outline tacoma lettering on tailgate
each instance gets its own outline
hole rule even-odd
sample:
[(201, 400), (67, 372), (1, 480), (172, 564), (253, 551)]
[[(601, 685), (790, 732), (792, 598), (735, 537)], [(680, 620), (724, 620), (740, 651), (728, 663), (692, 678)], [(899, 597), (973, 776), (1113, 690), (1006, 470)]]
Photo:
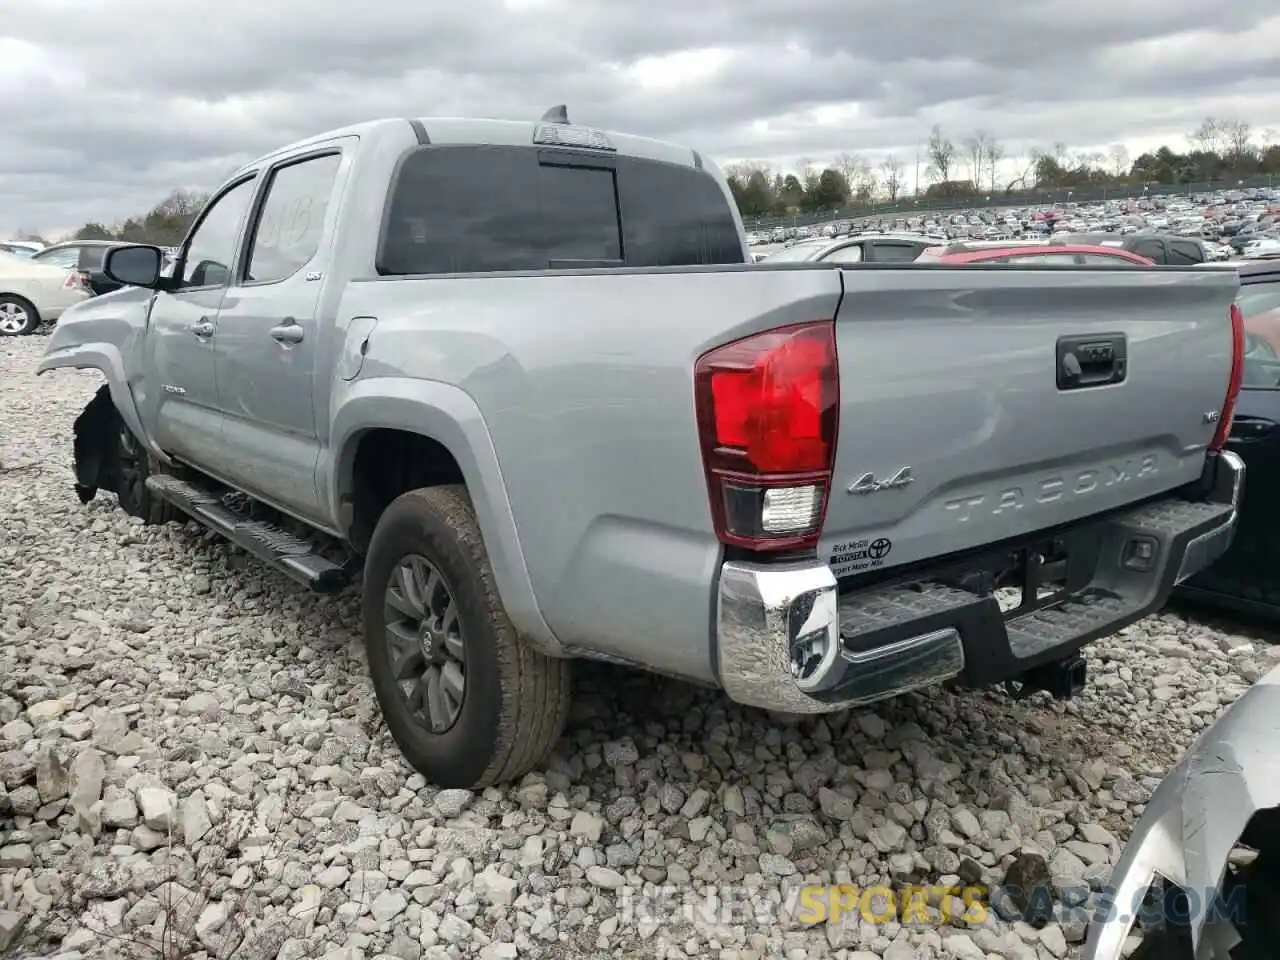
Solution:
[(960, 524), (980, 514), (995, 516), (1020, 510), (1029, 504), (1047, 504), (1069, 497), (1080, 497), (1140, 478), (1150, 476), (1158, 472), (1158, 461), (1155, 453), (1074, 472), (1050, 475), (1024, 486), (1012, 486), (989, 493), (976, 493), (946, 501), (944, 507)]

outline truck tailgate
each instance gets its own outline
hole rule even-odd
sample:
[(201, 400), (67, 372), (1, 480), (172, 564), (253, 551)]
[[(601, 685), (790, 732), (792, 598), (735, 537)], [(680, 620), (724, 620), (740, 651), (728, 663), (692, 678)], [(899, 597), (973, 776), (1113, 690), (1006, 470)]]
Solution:
[(834, 477), (819, 549), (838, 577), (901, 565), (1055, 527), (1162, 493), (1199, 478), (1228, 386), (1232, 345), (1229, 310), (1239, 282), (1233, 272), (1176, 269), (857, 267), (842, 269), (844, 293), (836, 320), (841, 407)]

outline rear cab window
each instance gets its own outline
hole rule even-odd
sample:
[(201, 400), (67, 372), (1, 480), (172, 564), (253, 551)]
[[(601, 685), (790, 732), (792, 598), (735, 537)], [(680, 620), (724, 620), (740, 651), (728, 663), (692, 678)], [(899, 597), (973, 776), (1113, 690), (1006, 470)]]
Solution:
[(749, 262), (728, 199), (712, 175), (695, 167), (619, 155), (604, 156), (554, 148), (437, 145), (416, 148), (403, 157), (390, 189), (377, 262), (378, 273), (385, 276), (477, 273), (579, 268), (717, 265)]

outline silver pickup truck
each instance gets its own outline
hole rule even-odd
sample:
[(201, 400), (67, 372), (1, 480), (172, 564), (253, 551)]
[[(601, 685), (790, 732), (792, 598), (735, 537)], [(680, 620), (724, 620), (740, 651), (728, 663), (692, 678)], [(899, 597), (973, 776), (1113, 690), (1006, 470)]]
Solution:
[(719, 686), (735, 702), (787, 713), (831, 712), (946, 680), (1070, 696), (1085, 679), (1080, 647), (1159, 608), (1175, 585), (1219, 556), (1231, 539), (1244, 468), (1221, 449), (1239, 382), (1242, 343), (1234, 273), (1202, 270), (752, 263), (726, 180), (708, 159), (682, 146), (581, 127), (556, 108), (537, 122), (388, 118), (292, 144), (244, 167), (211, 197), (167, 276), (156, 247), (116, 247), (105, 270), (130, 287), (65, 313), (38, 369), (96, 367), (108, 381), (75, 424), (76, 487), (82, 499), (113, 490), (124, 510), (151, 523), (191, 517), (318, 592), (361, 582), (368, 669), (388, 726), (410, 763), (438, 785), (476, 786), (511, 779), (537, 765), (559, 736), (567, 711), (573, 658), (598, 658)]

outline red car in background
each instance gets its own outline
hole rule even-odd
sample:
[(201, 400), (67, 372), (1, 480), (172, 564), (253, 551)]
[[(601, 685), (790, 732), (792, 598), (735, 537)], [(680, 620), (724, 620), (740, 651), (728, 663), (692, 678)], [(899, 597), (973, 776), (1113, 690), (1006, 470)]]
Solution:
[(1001, 263), (1029, 265), (1153, 266), (1153, 261), (1118, 247), (1061, 244), (1040, 242), (1012, 243), (995, 241), (989, 244), (960, 243), (927, 248), (916, 262), (950, 264)]

